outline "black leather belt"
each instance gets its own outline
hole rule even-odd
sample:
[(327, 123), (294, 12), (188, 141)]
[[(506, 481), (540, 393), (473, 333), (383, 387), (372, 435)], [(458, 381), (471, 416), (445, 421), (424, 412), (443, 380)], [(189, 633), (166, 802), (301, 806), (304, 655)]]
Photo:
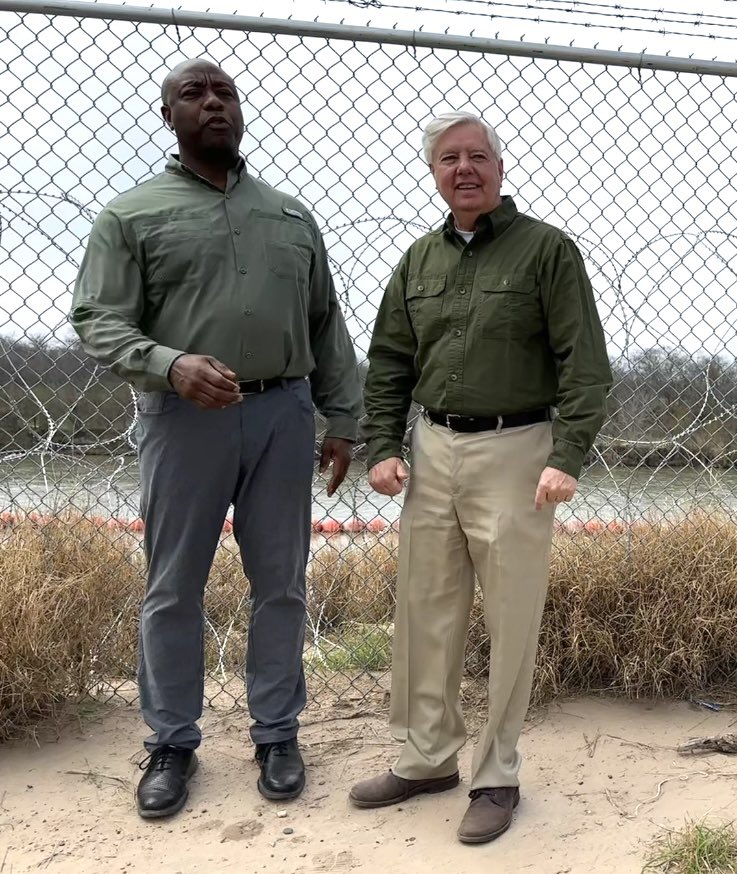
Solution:
[(241, 394), (260, 394), (283, 383), (283, 378), (267, 378), (269, 379), (247, 380), (238, 382), (238, 387)]
[(494, 430), (498, 431), (510, 427), (518, 427), (547, 421), (551, 419), (549, 407), (534, 410), (489, 417), (473, 417), (442, 413), (426, 410), (425, 415), (433, 423), (444, 426), (453, 431), (467, 433)]

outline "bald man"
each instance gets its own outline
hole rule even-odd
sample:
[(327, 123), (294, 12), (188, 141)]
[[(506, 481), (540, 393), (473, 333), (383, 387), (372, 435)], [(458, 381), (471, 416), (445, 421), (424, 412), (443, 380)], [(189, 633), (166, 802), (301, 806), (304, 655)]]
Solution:
[(162, 88), (162, 116), (177, 137), (178, 153), (169, 157), (165, 171), (114, 199), (96, 219), (75, 287), (71, 320), (87, 353), (128, 381), (137, 392), (137, 437), (149, 586), (141, 610), (139, 683), (142, 714), (153, 733), (144, 741), (149, 754), (136, 794), (138, 812), (146, 819), (176, 814), (188, 800), (188, 781), (197, 767), (204, 680), (203, 593), (228, 508), (234, 506), (233, 529), (252, 590), (246, 668), (247, 692), (262, 796), (279, 801), (300, 795), (306, 778), (297, 742), (298, 718), (306, 699), (302, 659), (305, 624), (305, 569), (308, 555), (314, 446), (314, 403), (328, 422), (320, 460), (321, 472), (333, 465), (328, 494), (335, 492), (347, 472), (360, 411), (360, 391), (353, 348), (337, 301), (322, 238), (312, 214), (299, 202), (249, 175), (239, 149), (245, 126), (235, 82), (218, 67), (199, 59), (181, 64), (168, 73)]

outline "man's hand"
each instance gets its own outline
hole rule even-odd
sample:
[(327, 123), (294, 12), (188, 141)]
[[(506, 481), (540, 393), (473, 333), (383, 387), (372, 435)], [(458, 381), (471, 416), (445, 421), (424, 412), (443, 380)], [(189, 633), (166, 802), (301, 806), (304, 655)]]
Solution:
[(372, 488), (378, 493), (389, 496), (395, 496), (401, 493), (409, 476), (409, 470), (403, 459), (396, 457), (392, 457), (378, 463), (372, 467), (369, 473), (369, 482)]
[(569, 501), (575, 493), (577, 488), (577, 479), (555, 468), (546, 467), (540, 477), (535, 496), (535, 509), (540, 511), (547, 502), (555, 504)]
[(191, 354), (185, 354), (176, 359), (169, 372), (169, 379), (175, 391), (182, 397), (190, 400), (203, 409), (221, 409), (242, 400), (242, 396), (239, 392), (235, 373), (220, 361), (211, 356)]
[(348, 471), (352, 456), (352, 441), (340, 438), (328, 437), (323, 441), (319, 471), (325, 473), (332, 461), (333, 473), (327, 488), (327, 496), (331, 497), (343, 481)]

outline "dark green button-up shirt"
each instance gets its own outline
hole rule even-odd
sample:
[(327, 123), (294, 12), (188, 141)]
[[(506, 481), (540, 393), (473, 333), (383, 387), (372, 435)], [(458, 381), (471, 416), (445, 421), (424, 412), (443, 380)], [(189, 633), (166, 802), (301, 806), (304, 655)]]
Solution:
[(442, 227), (417, 240), (404, 255), (388, 285), (378, 315), (370, 348), (365, 398), (370, 465), (400, 455), (411, 399), (431, 411), (470, 416), (502, 415), (550, 406), (559, 410), (553, 424), (554, 447), (547, 464), (576, 477), (606, 414), (606, 396), (612, 380), (602, 328), (584, 265), (576, 245), (558, 229), (519, 213), (508, 195), (497, 209), (479, 219), (473, 240), (466, 245), (455, 231), (451, 216)]
[(226, 191), (221, 191), (171, 157), (165, 171), (114, 199), (96, 218), (75, 286), (70, 320), (86, 352), (140, 390), (172, 390), (167, 376), (174, 360), (184, 352), (212, 355), (227, 365), (243, 380), (277, 377), (310, 377), (314, 402), (327, 419), (328, 435), (354, 440), (362, 402), (354, 352), (337, 299), (322, 238), (312, 215), (300, 202), (247, 175), (243, 161), (229, 173)]

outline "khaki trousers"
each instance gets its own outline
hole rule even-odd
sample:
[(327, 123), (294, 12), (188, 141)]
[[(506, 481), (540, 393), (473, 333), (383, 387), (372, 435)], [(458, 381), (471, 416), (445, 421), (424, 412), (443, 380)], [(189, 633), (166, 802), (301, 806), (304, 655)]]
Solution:
[(534, 498), (538, 480), (552, 448), (551, 423), (468, 434), (455, 433), (420, 416), (412, 434), (412, 468), (401, 519), (390, 720), (393, 737), (404, 743), (393, 771), (399, 776), (411, 780), (447, 776), (457, 771), (457, 754), (467, 738), (459, 697), (467, 633), (476, 577), (483, 596), (485, 621), (491, 640), (488, 717), (473, 756), (471, 788), (517, 786), (520, 761), (517, 744), (529, 703), (540, 623), (546, 595), (554, 506), (535, 511)]

